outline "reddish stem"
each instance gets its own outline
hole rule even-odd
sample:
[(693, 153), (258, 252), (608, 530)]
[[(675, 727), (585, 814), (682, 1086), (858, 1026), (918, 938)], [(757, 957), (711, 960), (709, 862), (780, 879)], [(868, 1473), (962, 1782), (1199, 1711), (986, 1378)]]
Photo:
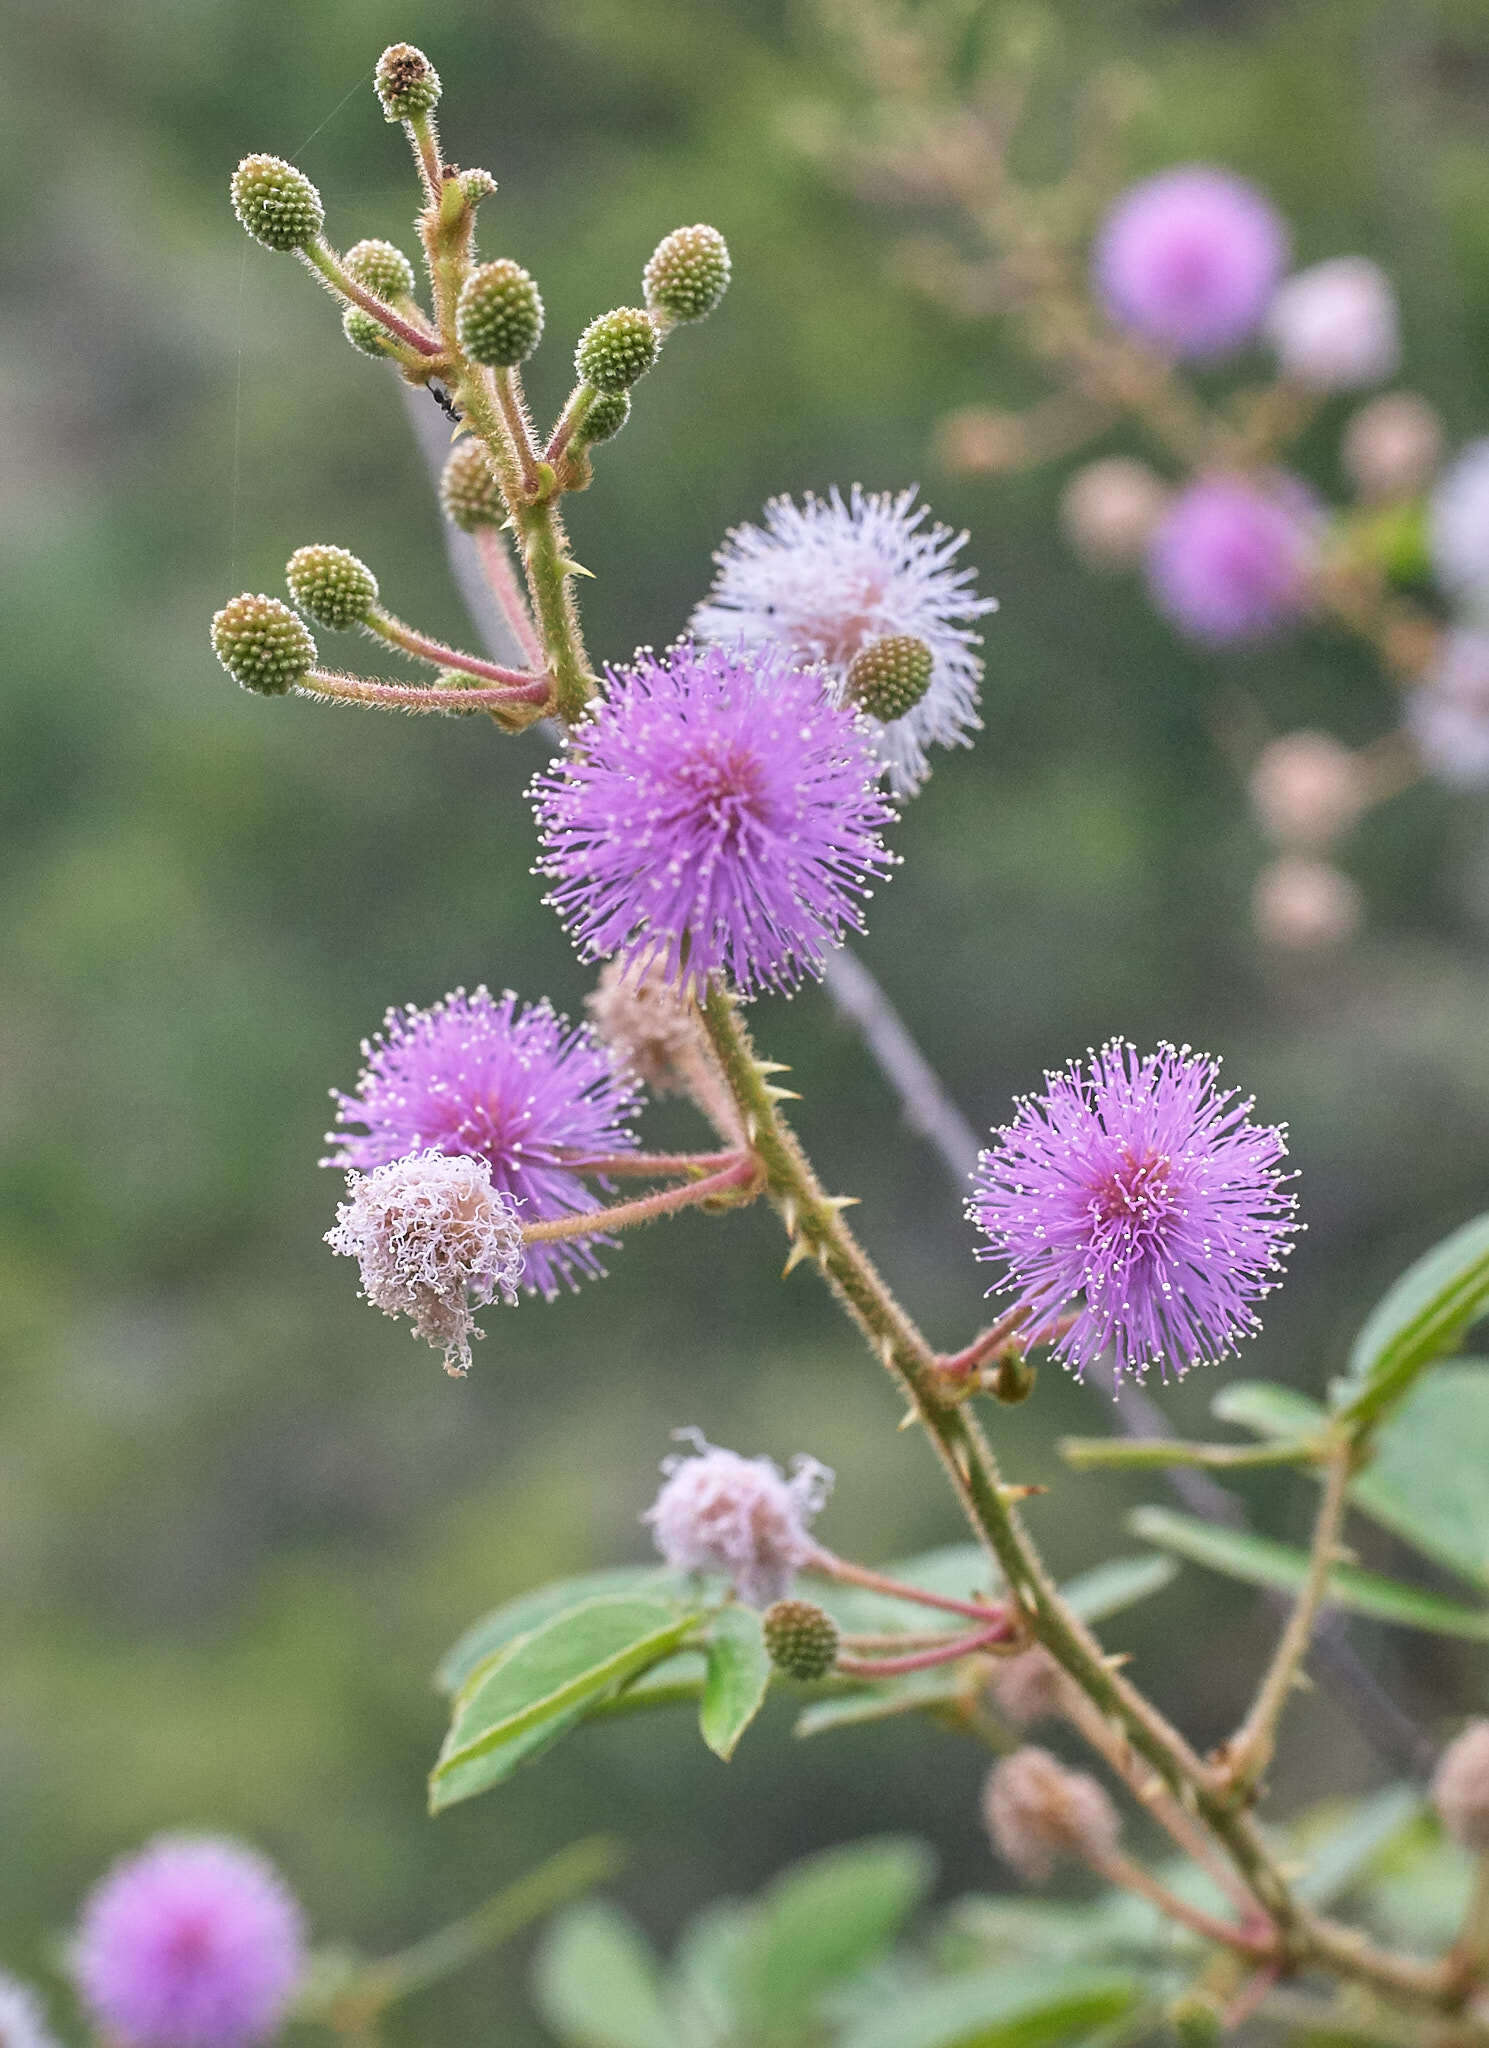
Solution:
[(551, 698), (550, 685), (537, 679), (518, 687), (447, 689), (427, 685), (397, 684), (314, 668), (307, 671), (300, 686), (304, 694), (377, 707), (418, 712), (445, 712), (483, 709), (494, 711), (519, 705), (547, 705)]
[(987, 1603), (974, 1603), (958, 1601), (897, 1580), (892, 1577), (849, 1562), (825, 1550), (818, 1549), (805, 1561), (805, 1569), (813, 1570), (844, 1583), (852, 1584), (896, 1598), (977, 1620), (986, 1626), (1007, 1620), (1006, 1609)]
[(546, 666), (546, 656), (524, 592), (518, 580), (508, 547), (499, 529), (492, 526), (481, 526), (473, 534), (487, 585), (527, 660), (536, 671)]
[(1022, 1303), (1014, 1306), (962, 1350), (956, 1353), (938, 1355), (937, 1364), (943, 1376), (948, 1379), (967, 1379), (989, 1359), (998, 1353), (1028, 1319), (1031, 1312), (1027, 1305)]
[(450, 668), (510, 687), (524, 687), (537, 682), (548, 684), (541, 674), (512, 669), (450, 647), (412, 628), (389, 613), (374, 606), (367, 615), (367, 626), (375, 635), (433, 666)]
[(444, 353), (438, 340), (405, 318), (354, 278), (327, 244), (318, 241), (299, 252), (307, 263), (333, 286), (335, 291), (367, 312), (392, 334), (421, 356), (436, 357)]
[(996, 1627), (956, 1638), (945, 1644), (902, 1656), (876, 1659), (867, 1659), (839, 1654), (835, 1670), (845, 1676), (872, 1679), (886, 1678), (908, 1674), (956, 1661), (998, 1642), (1009, 1640), (1010, 1625), (1005, 1617), (1000, 1617)]
[(714, 1173), (736, 1162), (741, 1155), (735, 1150), (701, 1153), (660, 1154), (640, 1152), (598, 1156), (571, 1155), (556, 1147), (554, 1158), (569, 1170), (579, 1173), (617, 1177), (664, 1176)]
[(742, 1187), (757, 1178), (757, 1163), (750, 1155), (736, 1155), (730, 1166), (703, 1179), (626, 1202), (529, 1225), (522, 1230), (523, 1242), (541, 1242), (588, 1235), (648, 1222)]

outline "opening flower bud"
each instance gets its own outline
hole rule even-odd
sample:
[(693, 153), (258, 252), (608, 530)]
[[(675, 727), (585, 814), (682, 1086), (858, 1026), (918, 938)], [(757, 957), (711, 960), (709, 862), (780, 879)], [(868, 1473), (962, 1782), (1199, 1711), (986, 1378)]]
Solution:
[(675, 230), (660, 242), (645, 267), (643, 277), (646, 306), (679, 322), (704, 318), (718, 306), (730, 282), (730, 257), (724, 237), (714, 228), (702, 223)]
[(860, 650), (851, 663), (846, 675), (846, 697), (882, 723), (889, 723), (905, 715), (924, 697), (932, 679), (934, 664), (932, 649), (923, 641), (910, 635), (891, 635), (874, 640)]
[(1471, 1722), (1441, 1756), (1432, 1780), (1431, 1798), (1445, 1830), (1456, 1841), (1477, 1855), (1489, 1855), (1489, 1720), (1481, 1719)]
[(318, 190), (304, 174), (284, 160), (268, 155), (250, 155), (239, 163), (231, 181), (232, 205), (240, 224), (262, 246), (285, 253), (305, 248), (319, 235), (324, 224), (324, 208)]
[(343, 260), (347, 272), (359, 283), (385, 301), (393, 302), (413, 296), (415, 289), (415, 272), (409, 260), (395, 245), (381, 239), (363, 239), (347, 251)]
[(377, 358), (383, 358), (395, 352), (398, 344), (378, 319), (358, 306), (349, 306), (344, 312), (342, 322), (344, 334), (350, 343), (362, 353)]
[(597, 318), (583, 331), (576, 349), (575, 360), (577, 376), (603, 394), (623, 393), (654, 365), (659, 349), (658, 335), (649, 314), (641, 308), (619, 308)]
[(503, 258), (473, 270), (462, 289), (457, 308), (457, 333), (462, 348), (478, 363), (490, 367), (513, 367), (528, 358), (536, 347), (543, 331), (544, 307), (535, 281), (519, 264)]
[(446, 517), (463, 531), (470, 532), (485, 526), (501, 526), (507, 515), (497, 481), (481, 444), (471, 437), (457, 443), (446, 462), (440, 482), (441, 504)]
[(482, 199), (495, 193), (498, 188), (497, 181), (491, 173), (483, 168), (474, 167), (460, 173), (458, 180), (461, 193), (466, 205), (472, 207), (478, 205)]
[(315, 641), (302, 620), (284, 603), (267, 595), (243, 593), (217, 612), (211, 624), (212, 649), (222, 666), (243, 689), (266, 695), (284, 694), (303, 678), (318, 656)]
[(396, 44), (385, 49), (376, 66), (375, 87), (386, 119), (390, 122), (412, 120), (431, 111), (440, 99), (442, 87), (438, 72), (422, 52), (409, 44)]
[(598, 393), (591, 404), (580, 428), (578, 438), (582, 446), (588, 447), (612, 439), (628, 421), (631, 410), (631, 401), (628, 392)]
[(286, 579), (296, 606), (311, 619), (330, 630), (345, 631), (364, 621), (378, 598), (378, 582), (372, 571), (351, 552), (333, 545), (313, 544), (298, 549), (287, 562)]
[(762, 1623), (765, 1646), (773, 1664), (792, 1678), (809, 1682), (825, 1677), (835, 1666), (840, 1636), (834, 1620), (818, 1605), (802, 1599), (780, 1599), (765, 1611)]
[(983, 1800), (984, 1817), (996, 1852), (1021, 1876), (1032, 1882), (1046, 1882), (1061, 1859), (1072, 1857), (1099, 1867), (1116, 1851), (1120, 1822), (1105, 1788), (1087, 1774), (1070, 1771), (1045, 1749), (1027, 1744), (998, 1762), (987, 1780)]

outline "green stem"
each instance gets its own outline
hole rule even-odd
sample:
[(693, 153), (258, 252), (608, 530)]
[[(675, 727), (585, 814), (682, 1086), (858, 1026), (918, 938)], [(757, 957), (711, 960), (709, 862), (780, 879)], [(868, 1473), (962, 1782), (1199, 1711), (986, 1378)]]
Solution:
[(1352, 1444), (1340, 1437), (1330, 1447), (1323, 1491), (1313, 1533), (1308, 1571), (1253, 1703), (1243, 1723), (1225, 1747), (1224, 1778), (1234, 1796), (1245, 1796), (1261, 1781), (1275, 1750), (1277, 1727), (1303, 1663), (1334, 1564), (1354, 1462)]
[(1060, 1440), (1057, 1448), (1064, 1461), (1079, 1470), (1103, 1468), (1159, 1468), (1172, 1465), (1222, 1470), (1283, 1465), (1297, 1465), (1319, 1463), (1321, 1453), (1316, 1441), (1270, 1442), (1239, 1445), (1222, 1445), (1163, 1438), (1091, 1439), (1067, 1437)]
[(947, 1402), (939, 1391), (937, 1356), (899, 1305), (842, 1219), (840, 1201), (827, 1196), (794, 1135), (779, 1114), (731, 997), (714, 982), (700, 1007), (706, 1030), (765, 1175), (766, 1190), (795, 1246), (803, 1244), (887, 1370), (910, 1399), (976, 1534), (999, 1567), (1010, 1597), (1022, 1607), (1029, 1628), (1125, 1741), (1218, 1840), (1277, 1931), (1286, 1956), (1318, 1955), (1337, 1969), (1407, 1999), (1450, 2010), (1463, 1999), (1441, 1967), (1378, 1951), (1364, 1936), (1309, 1915), (1293, 1895), (1251, 1818), (1179, 1733), (1106, 1659), (1093, 1633), (1063, 1599), (1004, 1492), (990, 1445), (964, 1406)]

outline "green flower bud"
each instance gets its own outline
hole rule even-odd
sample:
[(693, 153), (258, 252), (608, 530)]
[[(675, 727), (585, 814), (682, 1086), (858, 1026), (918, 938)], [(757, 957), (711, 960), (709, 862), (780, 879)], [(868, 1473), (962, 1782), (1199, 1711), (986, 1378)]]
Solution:
[(362, 353), (380, 358), (396, 352), (397, 343), (380, 321), (360, 307), (353, 305), (344, 310), (342, 321), (343, 331), (349, 342)]
[(324, 210), (319, 191), (303, 173), (278, 157), (252, 154), (239, 163), (231, 181), (232, 204), (239, 222), (252, 237), (267, 248), (287, 252), (305, 248), (319, 235), (324, 223)]
[(810, 1682), (826, 1676), (835, 1666), (840, 1638), (836, 1624), (822, 1608), (803, 1599), (782, 1599), (766, 1609), (762, 1623), (765, 1645), (773, 1664), (791, 1677)]
[(343, 260), (345, 269), (360, 284), (383, 300), (390, 302), (412, 297), (415, 291), (415, 274), (410, 260), (394, 245), (384, 240), (364, 239), (347, 251)]
[(628, 392), (598, 392), (586, 413), (577, 437), (581, 446), (586, 447), (610, 440), (618, 433), (628, 420), (631, 410), (631, 401)]
[(409, 44), (396, 44), (384, 50), (376, 66), (375, 87), (386, 118), (390, 122), (411, 120), (432, 110), (439, 100), (442, 88), (439, 75), (426, 56)]
[(496, 192), (498, 188), (496, 179), (490, 172), (482, 168), (473, 168), (459, 173), (458, 182), (466, 205), (474, 207), (484, 198)]
[(267, 695), (283, 694), (303, 678), (317, 656), (315, 641), (302, 620), (286, 605), (271, 596), (244, 593), (215, 613), (211, 628), (212, 649), (223, 667), (243, 689)]
[(600, 316), (585, 329), (576, 348), (575, 363), (580, 378), (604, 394), (623, 393), (655, 363), (659, 346), (658, 334), (648, 314), (643, 309), (621, 308)]
[(535, 281), (521, 266), (506, 258), (474, 269), (462, 289), (457, 306), (457, 332), (461, 346), (476, 362), (493, 367), (512, 367), (526, 359), (536, 347), (543, 331), (544, 309)]
[(330, 630), (344, 631), (364, 622), (378, 598), (378, 582), (372, 571), (352, 553), (335, 545), (313, 544), (297, 549), (286, 566), (286, 578), (294, 603), (312, 620)]
[(508, 513), (482, 444), (468, 437), (456, 442), (439, 483), (439, 500), (451, 525), (459, 527), (462, 533), (474, 533), (478, 526), (500, 526)]
[(922, 699), (931, 682), (934, 660), (931, 649), (922, 640), (909, 636), (887, 636), (863, 646), (848, 668), (845, 689), (850, 700), (884, 724), (904, 716)]
[(727, 243), (715, 228), (701, 223), (673, 231), (660, 242), (645, 267), (643, 278), (647, 306), (680, 322), (701, 319), (717, 308), (728, 286), (731, 269)]

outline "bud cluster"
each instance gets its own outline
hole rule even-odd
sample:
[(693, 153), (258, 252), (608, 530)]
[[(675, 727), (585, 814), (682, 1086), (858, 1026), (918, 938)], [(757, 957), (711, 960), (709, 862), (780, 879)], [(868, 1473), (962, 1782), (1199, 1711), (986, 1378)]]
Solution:
[(598, 317), (585, 329), (576, 348), (575, 365), (579, 379), (604, 394), (622, 394), (655, 364), (660, 345), (654, 321), (646, 310), (635, 308), (619, 308)]
[(805, 1683), (823, 1678), (835, 1668), (840, 1636), (835, 1622), (819, 1605), (802, 1599), (781, 1599), (767, 1609), (762, 1619), (764, 1643), (773, 1664), (787, 1675)]
[(346, 631), (363, 622), (378, 599), (378, 584), (375, 575), (360, 559), (341, 547), (314, 543), (296, 550), (286, 566), (286, 579), (296, 606), (314, 621), (329, 630)]
[(462, 349), (476, 362), (488, 367), (511, 368), (525, 360), (536, 348), (543, 332), (544, 306), (532, 275), (510, 259), (501, 259), (476, 268), (464, 282), (457, 308), (457, 331)]
[(285, 603), (266, 595), (245, 593), (230, 601), (212, 618), (211, 635), (213, 650), (224, 669), (243, 689), (266, 695), (283, 694), (303, 678), (317, 658), (316, 643), (302, 620)]
[(259, 244), (282, 253), (304, 249), (319, 236), (324, 224), (324, 209), (319, 192), (305, 175), (289, 163), (270, 155), (249, 155), (240, 162), (231, 181), (233, 208), (241, 225)]

